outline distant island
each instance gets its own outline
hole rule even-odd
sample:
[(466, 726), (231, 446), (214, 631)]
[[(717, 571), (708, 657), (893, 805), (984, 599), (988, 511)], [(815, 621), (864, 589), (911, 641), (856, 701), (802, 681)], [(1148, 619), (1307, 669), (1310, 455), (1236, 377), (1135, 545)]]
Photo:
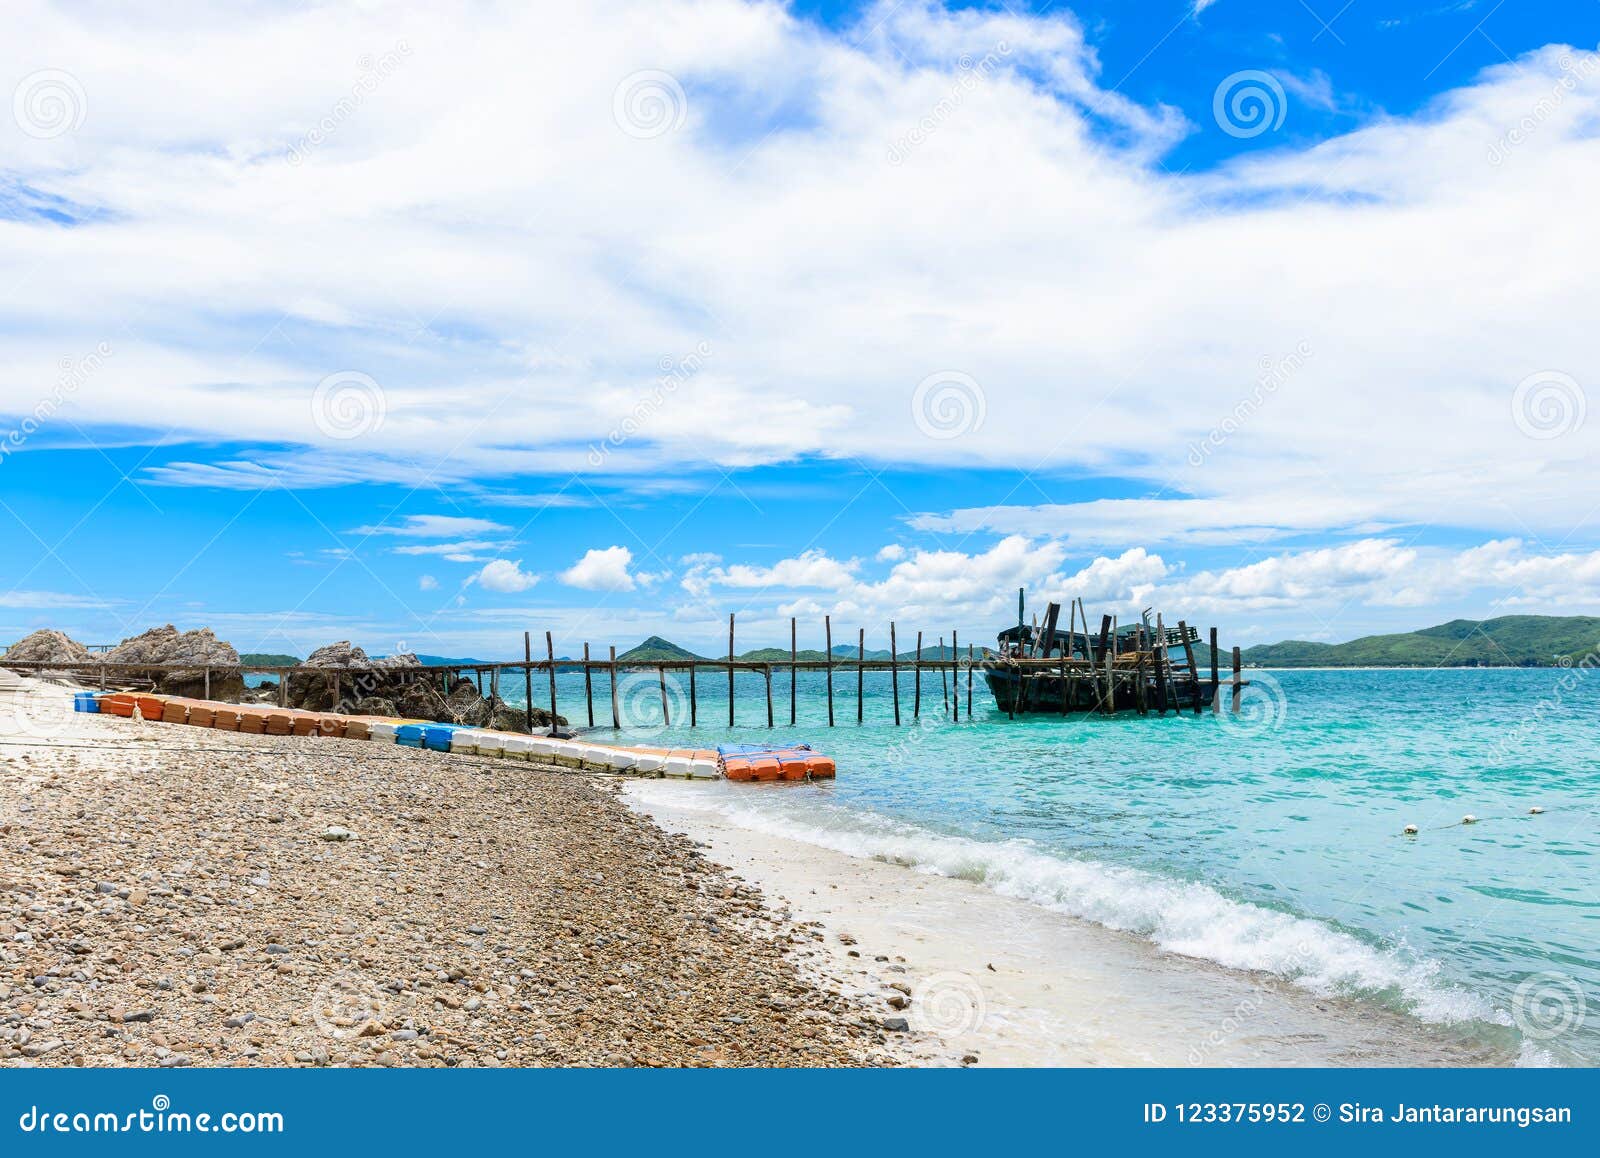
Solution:
[(1600, 649), (1600, 618), (1581, 616), (1546, 616), (1518, 615), (1480, 621), (1460, 619), (1408, 633), (1368, 636), (1337, 644), (1293, 640), (1247, 648), (1242, 651), (1243, 663), (1260, 667), (1481, 667), (1485, 666), (1548, 667), (1576, 663)]

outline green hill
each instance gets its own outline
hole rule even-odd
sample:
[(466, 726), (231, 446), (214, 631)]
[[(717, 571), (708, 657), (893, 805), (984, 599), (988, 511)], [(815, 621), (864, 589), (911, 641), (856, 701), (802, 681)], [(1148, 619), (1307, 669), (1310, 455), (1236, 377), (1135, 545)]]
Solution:
[(287, 667), (297, 665), (301, 662), (300, 658), (292, 655), (272, 653), (241, 653), (240, 658), (241, 663), (248, 666), (275, 667)]
[(701, 657), (659, 636), (651, 636), (635, 647), (617, 657), (617, 663), (656, 663), (700, 659)]
[(1242, 653), (1243, 662), (1257, 666), (1399, 666), (1403, 667), (1520, 666), (1553, 666), (1568, 658), (1576, 662), (1600, 647), (1600, 617), (1507, 616), (1483, 621), (1458, 620), (1408, 633), (1368, 636), (1338, 644), (1290, 641), (1247, 648)]

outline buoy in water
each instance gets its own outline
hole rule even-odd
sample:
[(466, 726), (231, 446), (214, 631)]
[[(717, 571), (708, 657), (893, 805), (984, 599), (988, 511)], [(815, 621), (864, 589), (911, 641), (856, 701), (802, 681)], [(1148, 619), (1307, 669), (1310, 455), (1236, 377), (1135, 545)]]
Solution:
[(1546, 810), (1539, 806), (1534, 806), (1529, 809), (1529, 815), (1539, 815), (1544, 813)]
[(1468, 814), (1462, 818), (1461, 825), (1470, 825), (1478, 822), (1478, 818), (1472, 814)]
[(1402, 831), (1406, 835), (1416, 835), (1419, 831), (1418, 826), (1414, 824), (1407, 824)]

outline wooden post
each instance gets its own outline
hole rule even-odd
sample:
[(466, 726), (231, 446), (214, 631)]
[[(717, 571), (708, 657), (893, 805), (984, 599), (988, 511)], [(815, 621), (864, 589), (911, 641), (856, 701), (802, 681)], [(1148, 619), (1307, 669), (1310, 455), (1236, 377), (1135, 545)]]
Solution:
[(280, 669), (279, 673), (278, 702), (280, 708), (287, 708), (288, 704), (288, 669)]
[(967, 678), (967, 710), (969, 722), (972, 716), (973, 674), (973, 646), (969, 642), (968, 653)]
[(891, 621), (890, 628), (892, 693), (894, 722), (897, 727), (901, 725), (896, 644), (896, 630), (895, 623)]
[(583, 646), (585, 697), (587, 714), (588, 728), (595, 727), (594, 717), (592, 687), (592, 678), (590, 644), (586, 641)]
[(481, 667), (474, 670), (478, 694), (481, 699), (484, 693), (484, 686), (483, 682), (484, 676), (484, 671)]
[(1213, 713), (1217, 712), (1218, 708), (1217, 699), (1220, 686), (1219, 676), (1218, 645), (1218, 632), (1216, 627), (1210, 627), (1209, 634), (1211, 683), (1210, 695)]
[(858, 678), (857, 701), (857, 721), (859, 726), (863, 721), (864, 673), (864, 628), (860, 628), (858, 638)]
[(790, 725), (795, 726), (796, 720), (797, 686), (797, 623), (795, 617), (791, 617), (790, 717)]
[(826, 694), (828, 709), (828, 724), (831, 729), (835, 724), (833, 689), (833, 674), (831, 636), (831, 617), (825, 615), (826, 683)]
[(1231, 701), (1231, 712), (1235, 714), (1239, 713), (1242, 690), (1241, 676), (1242, 672), (1241, 651), (1240, 646), (1233, 646), (1232, 651), (1232, 669), (1233, 675)]
[(549, 677), (548, 681), (550, 698), (550, 707), (551, 729), (552, 733), (558, 729), (557, 688), (556, 671), (553, 650), (553, 639), (551, 631), (546, 632)]
[(729, 702), (728, 706), (729, 726), (733, 727), (735, 723), (735, 670), (733, 666), (734, 658), (734, 613), (730, 613), (729, 620), (729, 665), (728, 670)]
[(532, 672), (531, 649), (531, 634), (525, 631), (525, 713), (528, 732), (532, 733), (534, 727), (532, 701)]
[(951, 657), (951, 676), (953, 696), (953, 720), (958, 723), (960, 718), (959, 649), (957, 633), (953, 630), (952, 634)]
[(772, 667), (769, 663), (764, 666), (764, 673), (766, 697), (767, 719), (767, 725), (770, 730), (774, 725), (772, 691)]
[[(1108, 710), (1107, 703), (1111, 696), (1111, 691), (1108, 660), (1110, 655), (1109, 642), (1112, 620), (1111, 615), (1103, 615), (1098, 644), (1094, 652), (1095, 657), (1091, 665), (1095, 671), (1095, 681), (1098, 711), (1103, 713)], [(1107, 672), (1105, 686), (1102, 692), (1099, 670), (1103, 665)]]
[(663, 716), (663, 727), (670, 727), (670, 719), (664, 667), (658, 665), (658, 676), (660, 700)]
[(614, 645), (609, 645), (609, 673), (611, 710), (614, 729), (620, 728), (620, 717), (618, 704), (616, 650)]
[(1194, 714), (1198, 716), (1201, 712), (1201, 686), (1192, 644), (1188, 637), (1188, 631), (1186, 621), (1179, 619), (1179, 628), (1193, 689), (1192, 708)]
[(691, 727), (697, 727), (697, 705), (696, 672), (695, 665), (691, 662), (688, 670), (689, 676), (689, 692), (691, 716), (690, 721)]
[(944, 663), (945, 650), (942, 635), (939, 640), (939, 669), (941, 677), (941, 685), (946, 715), (950, 712), (950, 701), (947, 675)]
[(210, 688), (211, 680), (211, 670), (209, 666), (204, 669), (204, 692), (203, 697), (208, 701), (211, 697), (211, 692)]
[(920, 719), (920, 705), (922, 658), (922, 632), (918, 631), (914, 662), (914, 696), (913, 715), (914, 719)]

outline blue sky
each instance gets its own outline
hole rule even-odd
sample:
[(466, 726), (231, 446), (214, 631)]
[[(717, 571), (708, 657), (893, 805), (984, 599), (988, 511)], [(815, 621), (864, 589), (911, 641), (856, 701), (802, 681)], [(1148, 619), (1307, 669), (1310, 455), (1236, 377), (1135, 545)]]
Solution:
[(711, 650), (737, 610), (751, 646), (834, 622), (989, 635), (1006, 621), (1016, 585), (1126, 615), (1151, 604), (1247, 643), (1287, 637), (1339, 639), (1470, 615), (1593, 611), (1600, 601), (1586, 406), (1595, 279), (1600, 4), (1124, 3), (1000, 6), (672, 3), (573, 13), (494, 5), (469, 26), (410, 3), (259, 5), (235, 21), (187, 5), (137, 20), (25, 0), (0, 58), (12, 105), (0, 141), (0, 642), (46, 625), (106, 643), (162, 622), (212, 626), (243, 649), (298, 651), (348, 636), (372, 649), (510, 655), (524, 630), (555, 630), (562, 650), (659, 634)]

